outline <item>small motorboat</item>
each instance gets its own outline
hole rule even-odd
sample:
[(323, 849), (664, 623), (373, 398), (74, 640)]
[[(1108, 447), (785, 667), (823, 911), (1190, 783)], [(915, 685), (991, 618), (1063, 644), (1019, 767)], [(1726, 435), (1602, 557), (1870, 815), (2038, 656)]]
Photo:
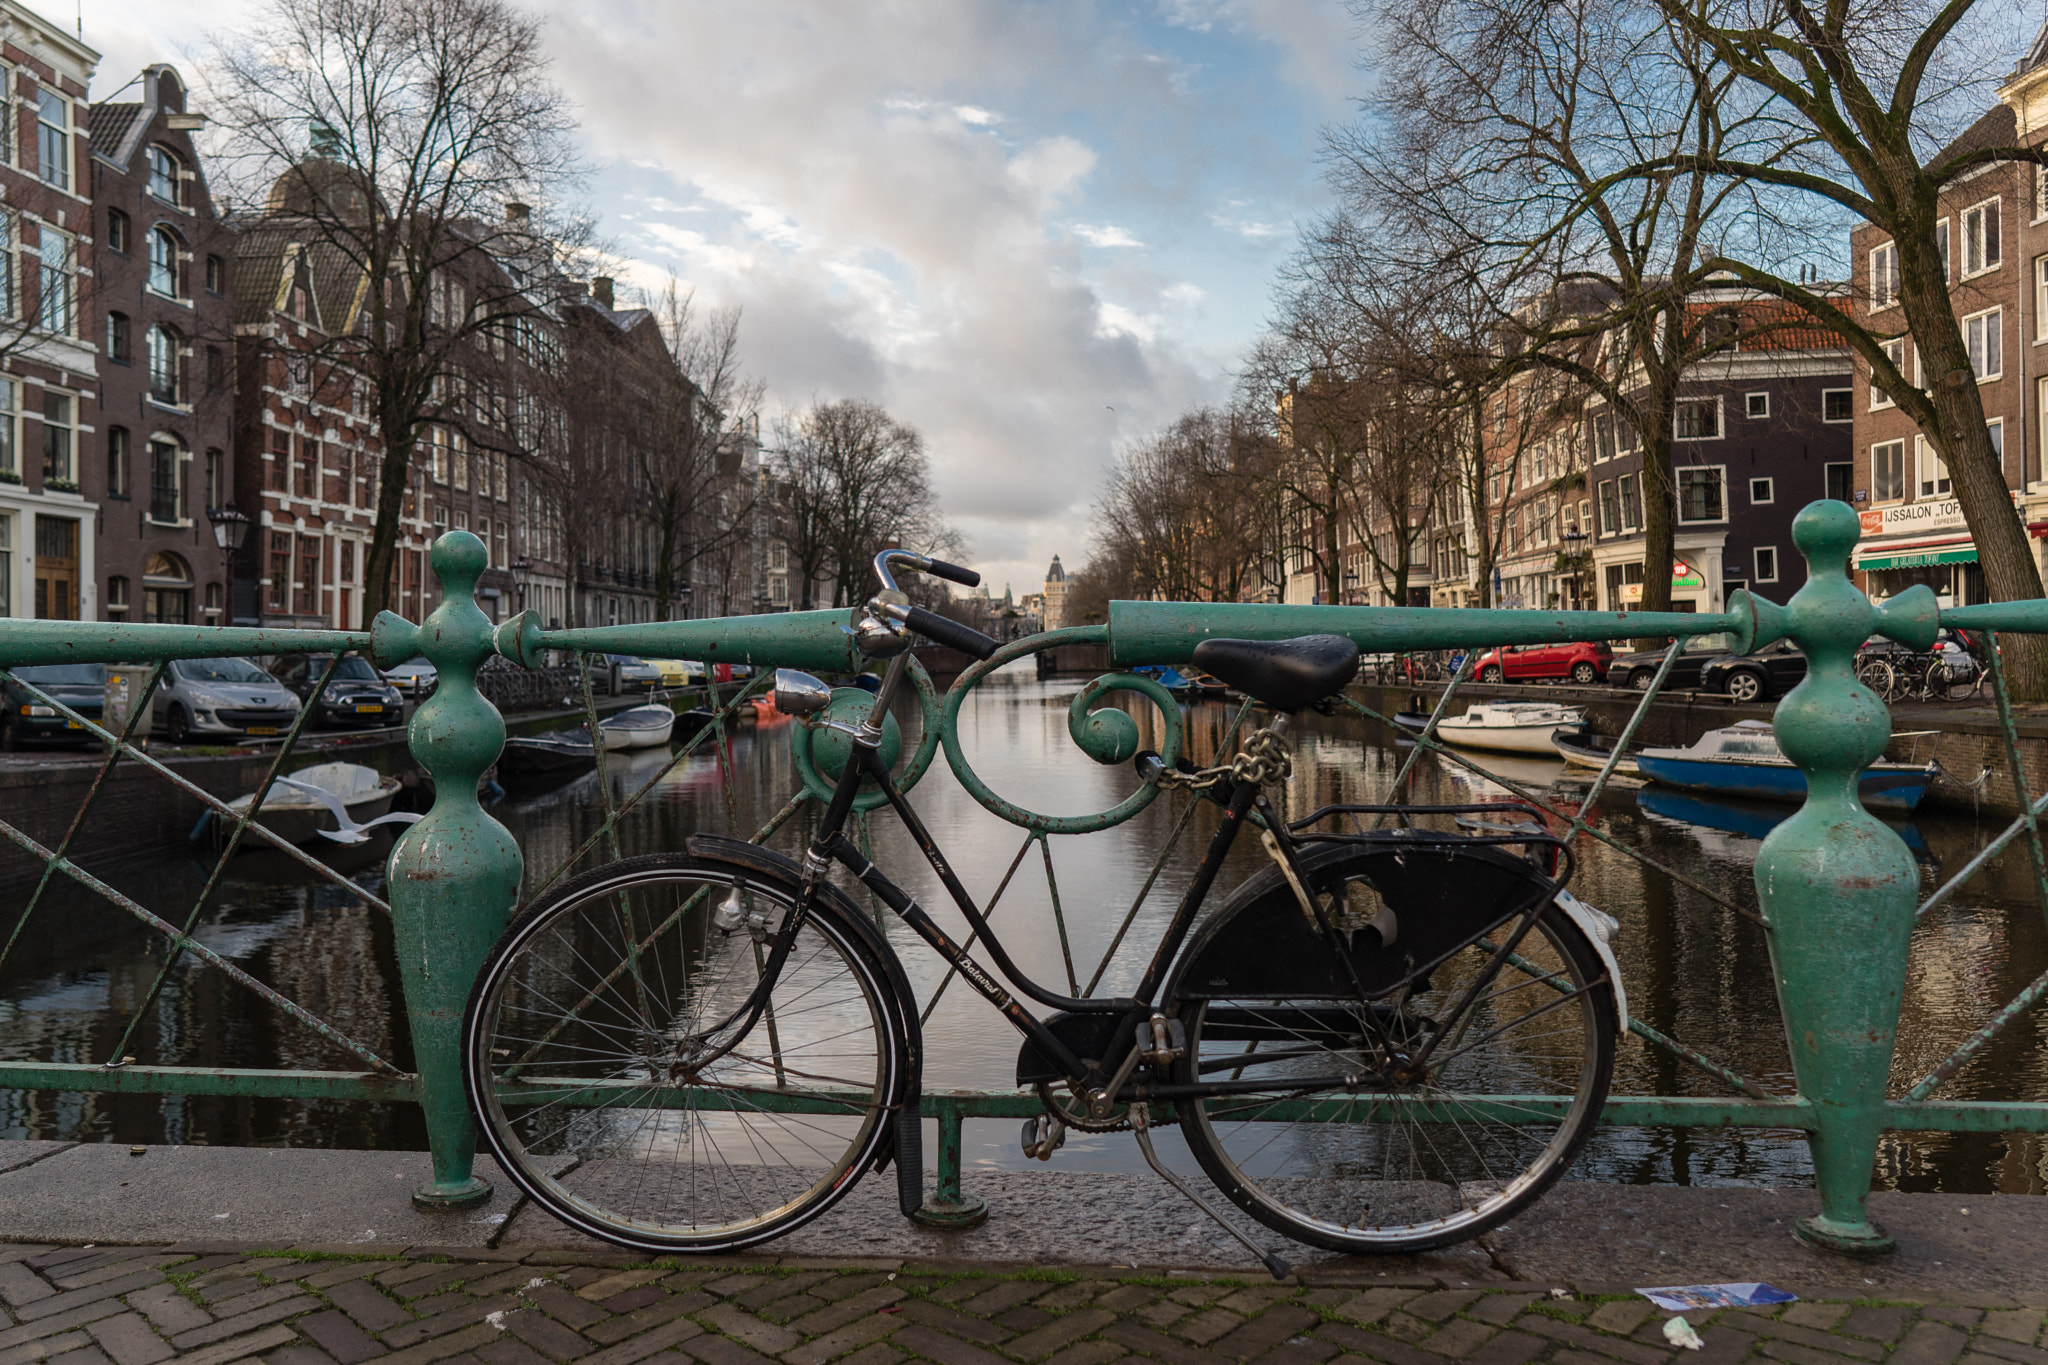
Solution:
[(713, 721), (716, 714), (713, 710), (701, 707), (686, 710), (677, 714), (674, 730), (672, 738), (676, 740), (686, 740), (693, 737)]
[[(1584, 710), (1546, 702), (1475, 702), (1463, 715), (1445, 718), (1437, 727), (1437, 739), (1450, 747), (1554, 757), (1556, 752), (1550, 740), (1553, 730), (1583, 724)], [(1418, 712), (1399, 712), (1393, 719), (1406, 729), (1421, 731), (1428, 725), (1429, 715)]]
[(533, 736), (512, 737), (507, 739), (497, 765), (500, 777), (515, 780), (533, 779), (569, 774), (590, 769), (595, 764), (595, 751), (586, 730), (580, 727)]
[[(1749, 720), (1708, 732), (1689, 747), (1644, 749), (1636, 758), (1640, 775), (1652, 781), (1680, 789), (1769, 801), (1797, 802), (1806, 798), (1807, 778), (1781, 751), (1769, 721)], [(1934, 781), (1937, 765), (1879, 761), (1864, 770), (1859, 780), (1859, 793), (1865, 806), (1874, 810), (1910, 811), (1916, 807)]]
[[(316, 765), (274, 780), (255, 821), (296, 846), (313, 846), (324, 840), (353, 843), (364, 841), (363, 828), (382, 821), (397, 823), (419, 819), (418, 815), (389, 815), (400, 781), (363, 765), (336, 762)], [(210, 835), (216, 844), (224, 842), (233, 826), (218, 816), (202, 820), (193, 836)], [(226, 803), (238, 815), (250, 809), (254, 792)], [(265, 847), (265, 842), (244, 837), (241, 849)]]
[(599, 721), (599, 736), (604, 750), (648, 748), (664, 746), (668, 743), (677, 719), (675, 712), (668, 705), (650, 704), (630, 708), (616, 713)]
[[(1595, 735), (1582, 725), (1562, 727), (1552, 732), (1550, 740), (1553, 747), (1569, 766), (1597, 771), (1605, 767), (1614, 748), (1615, 737)], [(1633, 743), (1614, 766), (1614, 774), (1634, 777), (1640, 776), (1634, 756), (1645, 746)]]

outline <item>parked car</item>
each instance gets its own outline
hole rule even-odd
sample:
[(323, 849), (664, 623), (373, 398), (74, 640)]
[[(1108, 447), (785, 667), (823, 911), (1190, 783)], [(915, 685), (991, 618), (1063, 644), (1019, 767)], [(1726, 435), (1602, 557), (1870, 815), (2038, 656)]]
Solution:
[(416, 701), (432, 695), (438, 685), (438, 673), (436, 667), (422, 656), (414, 657), (382, 673), (383, 678)]
[(1481, 657), (1476, 667), (1476, 677), (1483, 682), (1567, 679), (1580, 684), (1595, 684), (1605, 676), (1612, 658), (1612, 647), (1603, 642), (1567, 642), (1569, 643), (1513, 646), (1490, 651)]
[[(1733, 644), (1724, 632), (1691, 638), (1675, 660), (1666, 681), (1668, 688), (1686, 689), (1699, 688), (1702, 668), (1709, 660), (1729, 654)], [(1608, 668), (1607, 681), (1612, 686), (1643, 690), (1648, 689), (1663, 661), (1666, 649), (1631, 652), (1615, 656)]]
[(174, 743), (183, 743), (195, 736), (278, 735), (291, 727), (303, 704), (289, 689), (252, 661), (232, 656), (173, 661), (167, 665), (153, 701), (152, 722)]
[(602, 655), (592, 661), (594, 680), (600, 680), (607, 691), (614, 695), (632, 691), (650, 691), (662, 685), (662, 674), (655, 664), (635, 656), (617, 655)]
[(316, 726), (378, 726), (399, 723), (404, 717), (404, 699), (396, 687), (382, 679), (367, 660), (355, 654), (344, 655), (324, 693), (315, 701), (310, 697), (333, 657), (326, 654), (289, 654), (281, 657), (272, 666), (272, 673), (297, 696), (315, 708), (311, 723)]
[(4, 729), (0, 729), (0, 748), (15, 750), (24, 742), (57, 740), (86, 741), (92, 737), (79, 722), (66, 719), (55, 707), (31, 694), (22, 684), (29, 683), (87, 719), (97, 721), (101, 718), (107, 673), (103, 663), (21, 666), (11, 670), (13, 677), (0, 686), (0, 706), (4, 706)]
[(1701, 670), (1700, 691), (1724, 694), (1739, 702), (1767, 701), (1783, 695), (1804, 678), (1808, 669), (1804, 653), (1788, 642), (1781, 643), (1747, 655), (1728, 655), (1708, 661)]
[(652, 659), (644, 661), (655, 667), (660, 675), (661, 685), (665, 687), (680, 687), (700, 684), (704, 681), (706, 672), (705, 665), (699, 661), (668, 659)]

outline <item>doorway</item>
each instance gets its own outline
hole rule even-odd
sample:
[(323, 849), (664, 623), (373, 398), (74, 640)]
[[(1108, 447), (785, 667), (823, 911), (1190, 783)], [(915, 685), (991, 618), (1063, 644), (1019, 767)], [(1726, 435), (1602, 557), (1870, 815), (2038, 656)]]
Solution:
[(38, 620), (79, 620), (79, 524), (76, 519), (38, 514), (35, 519), (35, 614)]

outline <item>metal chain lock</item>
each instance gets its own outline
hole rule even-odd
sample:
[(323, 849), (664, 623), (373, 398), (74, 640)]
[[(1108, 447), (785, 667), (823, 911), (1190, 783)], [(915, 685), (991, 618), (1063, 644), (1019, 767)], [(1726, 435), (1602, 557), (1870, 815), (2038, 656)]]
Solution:
[(1162, 768), (1154, 780), (1163, 789), (1205, 790), (1227, 780), (1264, 786), (1282, 782), (1291, 776), (1291, 753), (1282, 735), (1272, 728), (1259, 729), (1247, 736), (1239, 753), (1230, 764), (1188, 772)]

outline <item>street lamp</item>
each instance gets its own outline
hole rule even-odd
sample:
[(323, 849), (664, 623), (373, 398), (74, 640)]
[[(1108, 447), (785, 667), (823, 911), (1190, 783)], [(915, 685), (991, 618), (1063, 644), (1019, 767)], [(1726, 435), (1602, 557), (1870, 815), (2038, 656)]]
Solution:
[(518, 610), (524, 612), (524, 596), (527, 586), (522, 576), (531, 568), (530, 561), (522, 555), (510, 566), (514, 576), (513, 586)]
[(251, 523), (250, 518), (230, 504), (224, 507), (208, 509), (207, 515), (223, 558), (223, 604), (221, 624), (232, 623), (233, 599), (233, 558), (245, 540)]

